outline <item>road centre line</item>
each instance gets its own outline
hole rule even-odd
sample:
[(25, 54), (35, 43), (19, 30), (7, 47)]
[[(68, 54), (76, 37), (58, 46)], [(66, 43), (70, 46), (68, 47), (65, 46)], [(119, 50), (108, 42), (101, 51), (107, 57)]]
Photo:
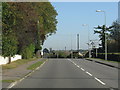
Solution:
[(102, 84), (105, 85), (107, 85), (99, 79), (95, 77), (94, 76), (95, 80), (96, 80)]
[(86, 71), (87, 74), (91, 76), (92, 76), (92, 74)]
[[(94, 79), (103, 85), (105, 85), (107, 84), (103, 82), (99, 79), (95, 77), (94, 78)], [(78, 68), (81, 66), (79, 66), (74, 62), (70, 60), (73, 64), (74, 63)], [(94, 76), (92, 74), (86, 71), (87, 74), (91, 76)], [(85, 69), (81, 68), (82, 71), (85, 71)]]
[(82, 68), (81, 69), (82, 71), (86, 71)]

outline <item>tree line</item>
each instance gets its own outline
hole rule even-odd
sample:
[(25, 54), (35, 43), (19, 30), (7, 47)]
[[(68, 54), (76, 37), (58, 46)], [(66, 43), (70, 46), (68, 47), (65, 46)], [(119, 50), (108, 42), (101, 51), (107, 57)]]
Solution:
[(19, 54), (23, 56), (21, 57), (28, 59), (28, 58), (32, 58), (38, 51), (42, 49), (42, 46), (46, 38), (51, 35), (55, 33), (56, 31), (57, 20), (56, 17), (58, 15), (56, 11), (50, 2), (6, 2), (2, 3), (2, 54), (5, 58), (6, 56), (9, 57), (16, 55), (14, 54)]
[(94, 34), (95, 33), (99, 34), (99, 37), (102, 43), (101, 44), (102, 48), (100, 48), (102, 53), (106, 52), (104, 51), (105, 49), (105, 33), (106, 35), (107, 43), (108, 53), (120, 53), (120, 24), (117, 20), (113, 22), (111, 26), (107, 27), (105, 25), (101, 26), (95, 27), (96, 30), (94, 30)]

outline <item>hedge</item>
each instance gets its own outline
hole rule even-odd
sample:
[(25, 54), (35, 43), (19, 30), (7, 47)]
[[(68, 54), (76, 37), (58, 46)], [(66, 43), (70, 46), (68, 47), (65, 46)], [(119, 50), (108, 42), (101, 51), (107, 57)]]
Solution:
[[(111, 61), (116, 61), (120, 62), (120, 54), (108, 53), (107, 55), (107, 59)], [(105, 59), (105, 53), (98, 53), (97, 59), (98, 58)]]

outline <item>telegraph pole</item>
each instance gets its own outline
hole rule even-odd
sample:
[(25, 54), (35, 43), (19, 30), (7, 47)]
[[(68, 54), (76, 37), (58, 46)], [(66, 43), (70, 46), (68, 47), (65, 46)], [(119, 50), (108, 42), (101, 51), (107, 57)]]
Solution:
[(79, 52), (79, 34), (77, 34), (77, 49)]

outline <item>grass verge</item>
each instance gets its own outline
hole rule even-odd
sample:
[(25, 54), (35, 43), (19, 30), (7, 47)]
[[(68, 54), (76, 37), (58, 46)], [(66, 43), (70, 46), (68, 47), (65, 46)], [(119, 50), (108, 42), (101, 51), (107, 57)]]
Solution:
[(15, 80), (2, 80), (3, 84), (4, 82), (7, 83), (11, 83), (17, 81)]
[(34, 61), (39, 59), (37, 58), (32, 58), (30, 59), (22, 59), (9, 63), (11, 64), (2, 65), (2, 70), (8, 69), (12, 69), (17, 67), (23, 64), (25, 64), (31, 61)]
[(37, 63), (33, 64), (26, 69), (30, 70), (34, 70), (35, 69), (45, 62), (47, 60), (42, 60), (44, 61), (38, 61)]

